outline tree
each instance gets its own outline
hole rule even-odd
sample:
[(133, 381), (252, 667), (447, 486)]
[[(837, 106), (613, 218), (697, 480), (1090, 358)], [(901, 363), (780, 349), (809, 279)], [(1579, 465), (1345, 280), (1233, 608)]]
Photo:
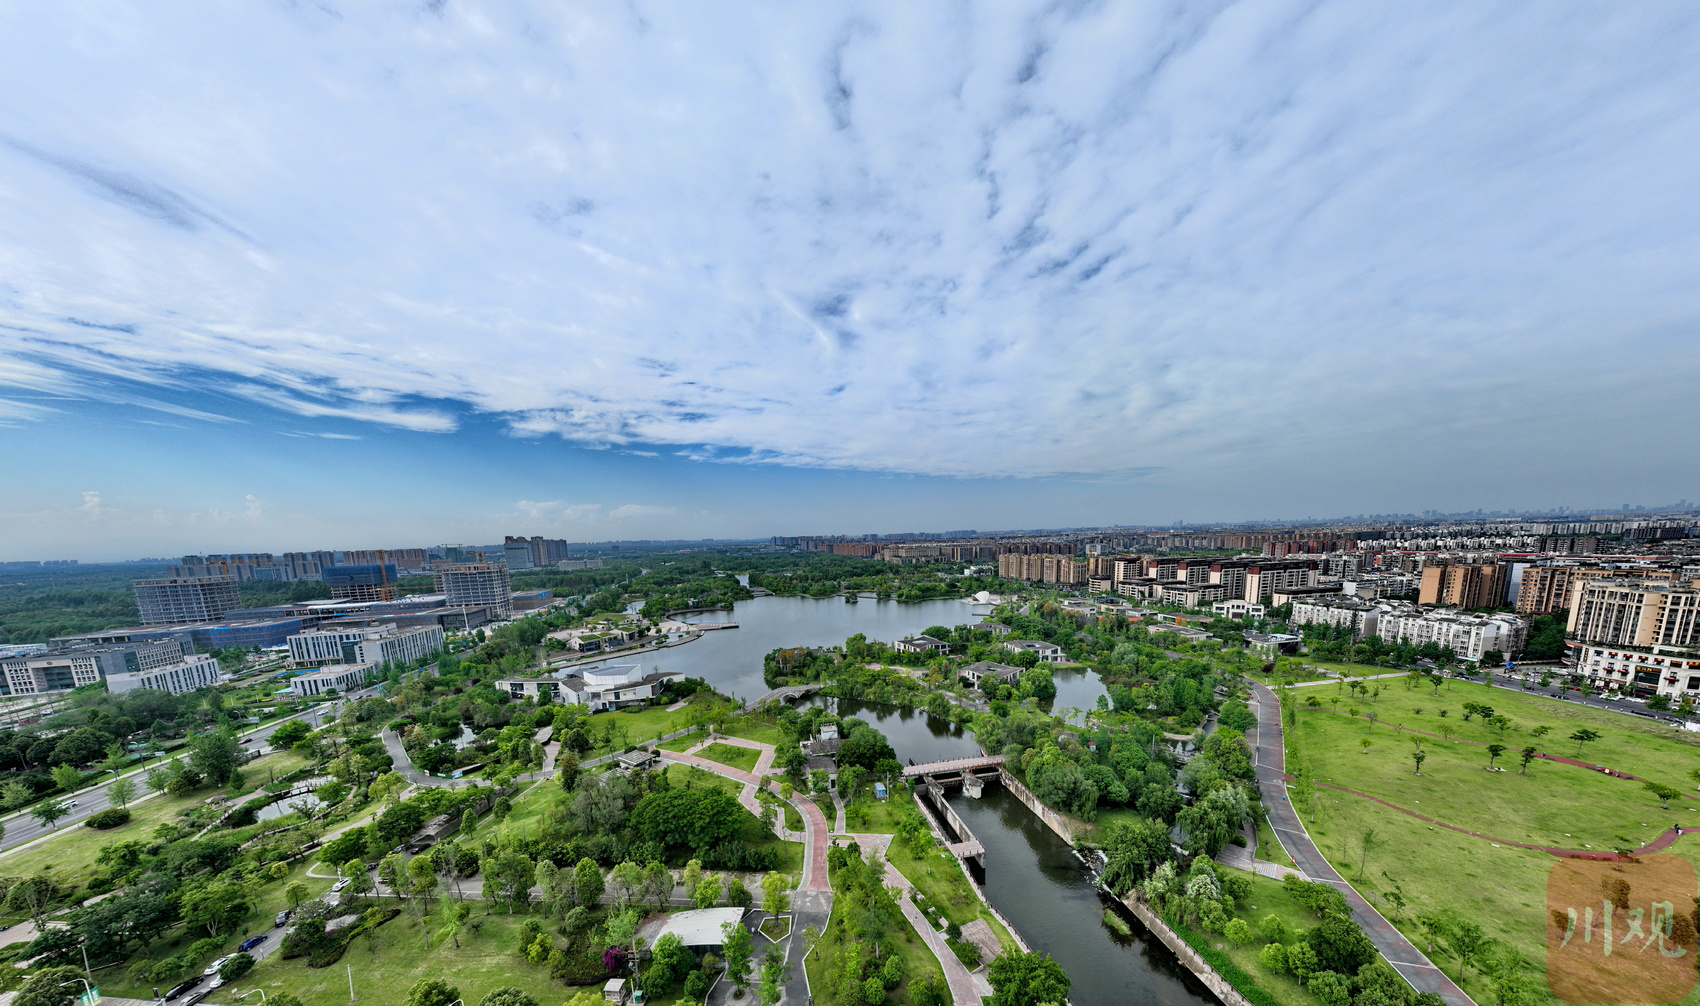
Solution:
[(83, 991), (82, 983), (77, 980), (85, 977), (80, 968), (68, 966), (42, 968), (25, 981), (13, 1001), (14, 1006), (70, 1006)]
[(510, 986), (497, 988), (486, 994), (476, 1006), (540, 1006), (537, 1000), (521, 988)]
[(580, 763), (577, 754), (571, 750), (563, 747), (559, 754), (557, 762), (558, 773), (558, 779), (563, 790), (570, 792), (576, 787), (580, 772)]
[(753, 953), (753, 938), (749, 930), (739, 922), (728, 922), (723, 925), (723, 957), (726, 963), (727, 975), (737, 990), (742, 990), (748, 987)]
[(1426, 752), (1420, 749), (1418, 749), (1412, 752), (1412, 757), (1416, 767), (1415, 775), (1421, 776), (1421, 768), (1422, 764), (1426, 758)]
[(1346, 977), (1337, 972), (1326, 969), (1315, 973), (1311, 976), (1307, 986), (1324, 1006), (1346, 1006), (1351, 1001), (1350, 990), (1350, 983)]
[(1577, 757), (1581, 756), (1583, 746), (1587, 743), (1600, 739), (1602, 735), (1588, 728), (1581, 728), (1569, 736), (1569, 739), (1577, 742)]
[(1513, 723), (1512, 719), (1502, 714), (1498, 714), (1488, 718), (1488, 723), (1497, 729), (1502, 740), (1507, 731)]
[(311, 896), (310, 889), (302, 881), (293, 881), (285, 886), (284, 893), (292, 911), (296, 910)]
[(108, 787), (108, 796), (113, 805), (121, 808), (127, 806), (128, 802), (134, 797), (136, 790), (136, 784), (133, 779), (125, 777), (114, 780)]
[(1528, 765), (1536, 758), (1536, 749), (1532, 746), (1521, 749), (1520, 756), (1520, 774), (1526, 775)]
[(1497, 743), (1487, 745), (1487, 750), (1490, 756), (1489, 770), (1492, 770), (1498, 757), (1502, 755), (1507, 749), (1505, 745)]
[(598, 905), (605, 891), (605, 881), (600, 868), (594, 860), (583, 857), (575, 867), (574, 872), (575, 887), (579, 904), (592, 908)]
[[(0, 806), (9, 811), (17, 809), (27, 803), (34, 798), (34, 792), (21, 782), (13, 780), (6, 783), (0, 787)], [(1700, 776), (1696, 776), (1698, 782), (1700, 782)]]
[(1449, 947), (1460, 960), (1459, 982), (1463, 980), (1466, 969), (1470, 962), (1478, 958), (1487, 948), (1491, 942), (1480, 925), (1457, 917), (1445, 919), (1443, 931), (1444, 937)]
[(415, 982), (408, 991), (404, 1006), (449, 1006), (461, 997), (457, 987), (435, 978), (422, 978)]
[(1361, 877), (1367, 867), (1367, 859), (1374, 849), (1384, 843), (1376, 828), (1370, 827), (1363, 830), (1359, 836), (1359, 842), (1361, 854), (1359, 876)]
[(190, 765), (216, 786), (224, 786), (230, 783), (239, 766), (242, 755), (235, 734), (229, 727), (225, 726), (215, 730), (197, 735), (190, 742), (191, 751)]
[(1238, 945), (1244, 945), (1250, 943), (1253, 938), (1253, 932), (1249, 924), (1243, 918), (1234, 918), (1228, 922), (1224, 929), (1224, 935)]
[(83, 772), (72, 764), (61, 764), (53, 767), (50, 773), (56, 786), (66, 793), (73, 793), (81, 787), (83, 780)]
[(1669, 800), (1683, 795), (1681, 790), (1661, 783), (1649, 781), (1643, 787), (1660, 799), (1662, 809), (1669, 810)]
[(778, 916), (790, 910), (790, 885), (788, 876), (774, 871), (770, 871), (762, 878), (762, 886), (764, 894), (763, 911), (772, 916)]
[(990, 1006), (1038, 1006), (1042, 1004), (1059, 1004), (1065, 1002), (1071, 982), (1061, 966), (1046, 953), (1017, 951), (1000, 955), (989, 966), (989, 978), (994, 991)]
[(1367, 755), (1368, 750), (1375, 744), (1369, 737), (1362, 737), (1359, 742), (1363, 754)]
[(1306, 934), (1306, 942), (1316, 955), (1319, 969), (1325, 971), (1335, 971), (1342, 974), (1355, 974), (1359, 968), (1376, 957), (1375, 947), (1354, 921), (1345, 913), (1329, 912), (1321, 923)]
[(56, 823), (70, 812), (69, 806), (54, 799), (50, 798), (29, 809), (30, 816), (34, 817), (44, 826), (51, 828), (56, 827)]
[(350, 880), (348, 889), (354, 896), (358, 896), (374, 889), (374, 884), (368, 872), (367, 867), (364, 861), (356, 858), (348, 861), (340, 868), (344, 877)]

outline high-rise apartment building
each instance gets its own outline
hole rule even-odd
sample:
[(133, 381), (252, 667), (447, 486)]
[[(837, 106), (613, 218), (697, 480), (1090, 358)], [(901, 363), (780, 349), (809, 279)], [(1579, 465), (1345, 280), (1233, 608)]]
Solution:
[(1571, 588), (1570, 613), (1567, 631), (1582, 642), (1637, 646), (1692, 647), (1700, 643), (1700, 581), (1684, 584), (1645, 580), (1590, 579), (1576, 581)]
[(438, 567), (434, 572), (439, 592), (445, 595), (448, 606), (488, 605), (503, 618), (511, 613), (511, 586), (510, 571), (505, 565), (490, 563), (486, 564), (468, 564)]
[(240, 607), (237, 580), (234, 576), (180, 577), (134, 581), (133, 586), (142, 625), (212, 621), (220, 618), (227, 612)]
[(551, 567), (557, 562), (569, 559), (568, 541), (544, 538), (540, 536), (525, 537), (505, 536), (503, 550), (505, 560), (510, 570)]
[(396, 582), (398, 577), (397, 567), (393, 564), (334, 566), (323, 571), (322, 578), (331, 591), (333, 598), (352, 601), (373, 602), (394, 600), (397, 594)]
[(1574, 568), (1563, 566), (1530, 566), (1524, 569), (1516, 598), (1515, 607), (1520, 614), (1547, 614), (1564, 607), (1567, 602)]
[(1504, 563), (1451, 563), (1443, 565), (1428, 566), (1423, 569), (1419, 593), (1419, 604), (1435, 604), (1465, 608), (1496, 607), (1504, 604), (1508, 593), (1510, 566)]

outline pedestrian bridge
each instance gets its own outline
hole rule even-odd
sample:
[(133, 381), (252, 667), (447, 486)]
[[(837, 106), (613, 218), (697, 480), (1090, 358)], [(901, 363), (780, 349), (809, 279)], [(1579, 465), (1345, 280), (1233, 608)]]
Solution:
[(973, 758), (958, 759), (906, 766), (902, 771), (906, 778), (942, 775), (961, 774), (966, 775), (983, 769), (999, 767), (1005, 763), (1005, 755), (993, 755)]

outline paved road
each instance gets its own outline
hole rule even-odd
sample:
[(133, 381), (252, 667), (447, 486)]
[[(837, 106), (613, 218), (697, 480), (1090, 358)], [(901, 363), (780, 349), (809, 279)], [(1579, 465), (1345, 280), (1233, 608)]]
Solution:
[[(113, 778), (74, 794), (70, 799), (76, 806), (52, 828), (45, 827), (25, 810), (0, 819), (5, 834), (0, 839), (0, 850), (15, 849), (74, 826), (93, 814), (112, 806), (109, 790)], [(248, 742), (243, 748), (263, 753), (270, 751), (266, 742), (280, 726), (292, 719), (305, 719), (310, 723), (325, 718), (332, 709), (338, 709), (345, 699), (333, 704), (328, 704), (240, 733)], [(145, 782), (145, 769), (134, 769), (122, 775), (136, 782), (137, 794), (130, 802), (134, 803), (157, 795)], [(375, 692), (375, 687), (350, 694), (349, 698), (358, 698)]]
[(1285, 779), (1282, 729), (1279, 704), (1271, 690), (1255, 681), (1251, 686), (1256, 718), (1254, 757), (1262, 801), (1267, 809), (1272, 830), (1294, 863), (1308, 877), (1335, 885), (1345, 894), (1354, 918), (1389, 963), (1419, 992), (1434, 992), (1453, 1006), (1476, 1006), (1471, 999), (1330, 866), (1308, 834), (1288, 798)]

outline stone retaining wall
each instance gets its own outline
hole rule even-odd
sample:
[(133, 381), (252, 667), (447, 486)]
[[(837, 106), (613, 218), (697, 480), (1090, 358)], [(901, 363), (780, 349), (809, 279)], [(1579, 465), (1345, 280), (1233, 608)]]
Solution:
[(1014, 777), (1004, 766), (1000, 765), (999, 770), (1002, 784), (1056, 834), (1072, 846), (1074, 842), (1074, 825), (1071, 819), (1047, 806), (1037, 799), (1026, 786)]
[(1251, 1002), (1224, 978), (1190, 945), (1167, 925), (1160, 916), (1134, 897), (1130, 896), (1121, 900), (1159, 940), (1174, 953), (1181, 963), (1190, 971), (1227, 1006), (1252, 1006)]

